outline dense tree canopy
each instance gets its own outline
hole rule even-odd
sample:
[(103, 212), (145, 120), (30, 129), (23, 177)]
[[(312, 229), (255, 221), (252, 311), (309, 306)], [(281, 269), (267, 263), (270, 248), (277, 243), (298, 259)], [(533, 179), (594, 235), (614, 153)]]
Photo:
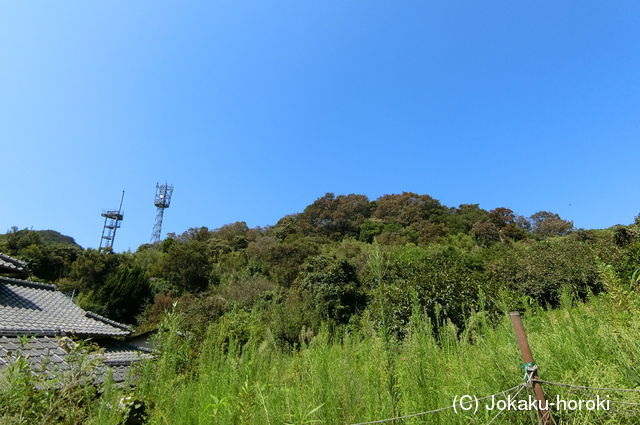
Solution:
[(276, 339), (289, 346), (306, 340), (322, 326), (350, 326), (364, 315), (401, 338), (415, 308), (423, 310), (436, 323), (452, 322), (463, 328), (468, 317), (481, 306), (490, 311), (513, 307), (527, 299), (551, 306), (558, 304), (562, 291), (570, 291), (582, 298), (605, 289), (597, 263), (608, 264), (623, 281), (630, 278), (640, 266), (639, 222), (604, 230), (573, 230), (573, 223), (552, 212), (541, 211), (526, 218), (503, 206), (488, 211), (473, 203), (450, 208), (429, 196), (408, 192), (386, 195), (372, 201), (363, 195), (324, 195), (298, 213), (285, 216), (272, 226), (251, 228), (244, 222), (234, 222), (216, 229), (194, 227), (179, 235), (171, 234), (160, 243), (141, 245), (135, 253), (103, 253), (77, 246), (71, 238), (56, 233), (13, 229), (0, 237), (0, 251), (26, 261), (34, 275), (30, 278), (54, 282), (65, 292), (76, 294), (79, 305), (118, 320), (148, 329), (155, 327), (165, 309), (174, 308), (186, 316), (193, 331), (204, 331), (209, 322), (221, 320), (240, 333), (247, 323), (268, 328)]

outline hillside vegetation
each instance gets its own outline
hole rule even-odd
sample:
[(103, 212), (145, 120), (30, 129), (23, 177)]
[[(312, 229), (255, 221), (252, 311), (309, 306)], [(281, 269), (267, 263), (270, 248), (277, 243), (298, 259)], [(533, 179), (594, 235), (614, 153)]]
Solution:
[[(74, 381), (61, 389), (33, 391), (33, 377), (23, 368), (13, 367), (0, 374), (0, 420), (7, 424), (55, 423), (105, 425), (128, 424), (326, 424), (345, 425), (415, 413), (451, 406), (456, 396), (495, 394), (523, 383), (522, 363), (508, 319), (502, 314), (496, 322), (480, 311), (469, 316), (464, 331), (449, 322), (434, 323), (415, 305), (402, 340), (377, 328), (367, 313), (353, 327), (334, 333), (325, 328), (295, 350), (284, 349), (269, 330), (244, 313), (238, 312), (210, 324), (204, 336), (186, 333), (186, 317), (173, 311), (164, 317), (158, 339), (162, 352), (158, 359), (142, 366), (137, 386), (131, 389), (115, 387), (107, 381), (100, 389), (101, 397)], [(524, 320), (542, 379), (595, 387), (639, 388), (640, 372), (636, 362), (640, 356), (640, 321), (637, 314), (640, 298), (626, 283), (616, 281), (611, 288), (616, 295), (593, 296), (585, 303), (573, 300), (569, 294), (563, 294), (558, 308), (548, 311), (532, 304), (524, 313)], [(548, 399), (591, 400), (598, 394), (613, 401), (609, 411), (553, 412), (554, 423), (575, 425), (600, 424), (635, 424), (639, 415), (637, 393), (610, 391), (572, 391), (562, 387), (544, 385)], [(407, 424), (496, 424), (527, 425), (536, 422), (533, 412), (504, 411), (499, 416), (483, 407), (476, 413), (449, 409), (397, 422)], [(527, 399), (529, 389), (508, 392), (517, 399)]]
[[(404, 193), (371, 200), (362, 195), (324, 195), (298, 214), (287, 216), (267, 228), (250, 228), (241, 221), (217, 229), (193, 228), (153, 245), (141, 245), (135, 253), (114, 254), (49, 243), (28, 230), (10, 232), (0, 240), (0, 251), (27, 260), (36, 279), (54, 281), (63, 291), (75, 291), (80, 306), (145, 330), (160, 328), (161, 358), (146, 369), (133, 396), (145, 405), (150, 424), (243, 423), (339, 424), (384, 418), (449, 405), (454, 395), (495, 393), (523, 382), (519, 356), (505, 314), (511, 310), (527, 310), (526, 323), (544, 378), (572, 383), (632, 387), (640, 384), (635, 364), (640, 353), (637, 285), (640, 263), (640, 226), (636, 223), (599, 230), (574, 229), (573, 223), (545, 210), (524, 218), (505, 207), (487, 211), (472, 203), (449, 208), (427, 195)], [(123, 397), (121, 390), (107, 389), (104, 397), (82, 407), (80, 417), (99, 423), (116, 423), (120, 414), (113, 409), (115, 397)], [(489, 416), (462, 416), (447, 413), (409, 420), (404, 423), (488, 423)], [(624, 423), (627, 412), (595, 418), (602, 423)], [(593, 416), (573, 415), (565, 423), (597, 423)], [(531, 423), (531, 418), (505, 417), (493, 423)]]
[[(257, 328), (251, 320), (245, 321), (246, 339), (238, 338), (238, 328), (225, 322), (212, 325), (202, 342), (168, 332), (162, 337), (165, 353), (157, 363), (149, 366), (146, 377), (136, 390), (136, 398), (149, 404), (149, 424), (352, 424), (452, 406), (455, 396), (468, 394), (480, 397), (511, 388), (523, 382), (522, 362), (509, 321), (505, 314), (495, 323), (482, 312), (471, 314), (464, 332), (449, 322), (435, 324), (416, 306), (402, 341), (377, 329), (366, 314), (355, 329), (331, 336), (325, 329), (294, 352), (283, 350), (268, 331)], [(533, 306), (526, 310), (524, 318), (541, 376), (545, 380), (597, 387), (637, 388), (640, 384), (640, 370), (636, 364), (640, 354), (640, 321), (637, 314), (640, 300), (624, 288), (623, 309), (608, 296), (593, 298), (587, 303), (574, 304), (567, 294), (560, 308), (549, 312)], [(636, 424), (640, 413), (637, 406), (623, 403), (639, 403), (638, 394), (607, 391), (599, 394), (616, 401), (610, 411), (554, 412), (554, 419), (560, 424)], [(498, 412), (482, 409), (477, 413), (455, 412), (451, 409), (395, 423), (416, 424), (487, 424)], [(547, 385), (545, 389), (549, 400), (559, 395), (566, 399), (592, 399), (594, 392), (573, 392), (561, 387)], [(504, 412), (493, 424), (532, 424), (531, 412)], [(180, 329), (179, 318), (171, 316), (165, 330)], [(530, 392), (525, 389), (519, 394), (524, 400)]]

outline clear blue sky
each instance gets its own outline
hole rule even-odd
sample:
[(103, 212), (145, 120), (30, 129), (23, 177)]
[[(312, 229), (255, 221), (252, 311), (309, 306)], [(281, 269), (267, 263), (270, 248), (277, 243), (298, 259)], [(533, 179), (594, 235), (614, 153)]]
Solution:
[(404, 191), (427, 193), (446, 204), (477, 203), (488, 209), (505, 205), (524, 215), (547, 209), (573, 220), (578, 227), (599, 228), (631, 221), (640, 210), (638, 176), (640, 153), (640, 2), (389, 1), (359, 0), (289, 1), (14, 1), (0, 5), (0, 156), (1, 172), (0, 232), (12, 226), (57, 230), (72, 236), (84, 247), (98, 246), (103, 208), (117, 207), (121, 190), (126, 189), (125, 220), (115, 243), (116, 250), (134, 249), (150, 239), (155, 213), (152, 201), (157, 180), (175, 184), (173, 204), (166, 214), (164, 234), (203, 225), (213, 228), (242, 219), (251, 226), (272, 224), (284, 214), (298, 212), (325, 192), (366, 194), (371, 198)]

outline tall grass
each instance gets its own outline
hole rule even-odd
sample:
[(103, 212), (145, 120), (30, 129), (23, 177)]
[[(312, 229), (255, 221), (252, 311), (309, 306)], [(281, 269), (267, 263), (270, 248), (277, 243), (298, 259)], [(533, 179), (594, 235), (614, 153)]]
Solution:
[[(468, 318), (466, 328), (461, 331), (449, 323), (431, 323), (425, 314), (415, 308), (404, 340), (398, 341), (382, 332), (365, 313), (356, 327), (338, 334), (322, 331), (306, 344), (293, 350), (283, 350), (268, 331), (252, 323), (250, 314), (240, 314), (246, 332), (238, 332), (238, 323), (224, 319), (212, 324), (203, 338), (181, 332), (180, 316), (173, 313), (167, 315), (159, 341), (162, 353), (157, 360), (143, 364), (136, 388), (120, 388), (107, 381), (97, 399), (72, 382), (43, 393), (32, 391), (35, 382), (22, 362), (0, 372), (0, 423), (57, 423), (107, 425), (148, 423), (156, 425), (253, 424), (350, 424), (429, 410), (451, 405), (455, 396), (493, 394), (523, 382), (522, 363), (508, 317), (496, 322), (480, 311)], [(523, 319), (542, 379), (596, 387), (636, 388), (640, 386), (640, 315), (640, 298), (629, 291), (618, 291), (616, 297), (602, 295), (583, 303), (576, 303), (565, 294), (561, 307), (550, 312), (534, 305), (523, 312)], [(640, 416), (638, 406), (615, 404), (616, 412), (554, 412), (555, 422), (565, 424), (636, 424)], [(477, 413), (445, 411), (395, 422), (405, 424), (485, 424), (494, 419), (495, 412), (486, 411), (482, 402)], [(535, 424), (534, 412), (504, 412), (492, 424)], [(550, 400), (558, 393), (568, 399), (590, 399), (594, 394), (583, 392), (573, 393), (564, 388), (544, 385)], [(607, 397), (640, 404), (640, 393), (603, 392)], [(129, 404), (146, 406), (146, 419), (129, 415)]]
[[(438, 408), (452, 404), (454, 396), (467, 394), (480, 396), (495, 393), (523, 382), (522, 363), (508, 319), (492, 324), (482, 312), (469, 319), (467, 328), (461, 333), (451, 324), (439, 324), (436, 339), (433, 325), (421, 312), (414, 312), (406, 339), (388, 344), (388, 337), (380, 334), (365, 315), (358, 329), (333, 338), (323, 331), (308, 344), (292, 352), (281, 350), (267, 332), (256, 332), (243, 344), (228, 340), (224, 324), (212, 325), (198, 352), (192, 351), (196, 342), (175, 333), (179, 324), (177, 318), (170, 318), (160, 361), (148, 365), (137, 396), (147, 402), (150, 424), (349, 424)], [(614, 310), (610, 299), (601, 297), (574, 306), (566, 296), (563, 307), (552, 312), (531, 306), (522, 316), (542, 379), (592, 386), (635, 388), (639, 383), (637, 362), (640, 358), (640, 317), (627, 311)], [(623, 405), (618, 412), (593, 412), (555, 413), (559, 423), (578, 424), (607, 423), (638, 423), (632, 406)], [(406, 420), (403, 424), (485, 424), (496, 414), (480, 409), (476, 414), (448, 411)], [(528, 412), (505, 412), (493, 424), (530, 424), (534, 419)], [(573, 394), (562, 388), (546, 386), (549, 397), (559, 394), (572, 399), (590, 398), (590, 394)], [(640, 403), (640, 396), (628, 393), (611, 397)]]

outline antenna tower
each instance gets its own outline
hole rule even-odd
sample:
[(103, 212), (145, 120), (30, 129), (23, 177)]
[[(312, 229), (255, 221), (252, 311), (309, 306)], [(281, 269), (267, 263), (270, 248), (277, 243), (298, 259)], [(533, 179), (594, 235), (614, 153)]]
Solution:
[(103, 210), (101, 216), (105, 218), (99, 247), (99, 251), (112, 252), (113, 248), (113, 245), (117, 229), (120, 228), (120, 223), (124, 217), (122, 209), (122, 205), (125, 191), (123, 190), (119, 208), (116, 210)]
[(154, 204), (157, 208), (156, 218), (151, 239), (151, 243), (159, 242), (161, 237), (161, 232), (164, 210), (167, 208), (169, 208), (173, 190), (173, 185), (169, 185), (165, 184), (161, 185), (157, 183), (156, 186), (156, 193), (155, 197)]

